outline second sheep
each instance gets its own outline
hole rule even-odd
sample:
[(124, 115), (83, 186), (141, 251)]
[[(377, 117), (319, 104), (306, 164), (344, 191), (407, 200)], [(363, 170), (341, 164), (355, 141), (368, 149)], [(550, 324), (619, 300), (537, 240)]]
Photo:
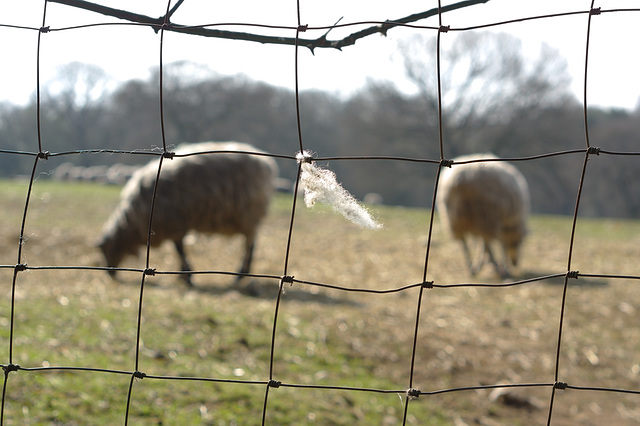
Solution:
[[(437, 195), (436, 205), (442, 221), (453, 237), (461, 242), (469, 270), (472, 276), (479, 271), (487, 256), (502, 279), (510, 276), (510, 265), (516, 266), (519, 258), (520, 249), (527, 232), (527, 219), (530, 208), (530, 197), (527, 183), (523, 175), (512, 165), (499, 159), (494, 154), (474, 154), (454, 158), (452, 168), (442, 169)], [(479, 237), (482, 245), (482, 253), (478, 261), (474, 263), (468, 244), (472, 237)], [(500, 259), (496, 259), (491, 247), (494, 242), (498, 243), (502, 255)], [(486, 161), (461, 164), (472, 160), (484, 160)]]

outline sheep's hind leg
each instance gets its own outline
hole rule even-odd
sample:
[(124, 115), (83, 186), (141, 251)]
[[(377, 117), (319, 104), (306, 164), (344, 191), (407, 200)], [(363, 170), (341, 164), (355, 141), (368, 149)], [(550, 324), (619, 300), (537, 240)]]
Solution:
[(501, 266), (496, 260), (494, 256), (489, 243), (485, 241), (485, 250), (488, 256), (490, 261), (494, 266), (496, 271), (501, 279), (505, 279), (510, 278), (511, 275), (505, 266)]
[(472, 257), (469, 249), (467, 240), (463, 238), (463, 239), (460, 240), (463, 248), (463, 252), (465, 257), (470, 274), (472, 277), (476, 275), (477, 271), (473, 264), (473, 259)]
[(242, 265), (238, 273), (241, 274), (236, 277), (236, 282), (242, 280), (244, 274), (249, 274), (250, 268), (252, 261), (253, 253), (255, 245), (255, 238), (250, 237), (246, 237), (245, 246), (245, 254)]
[[(186, 254), (184, 248), (182, 239), (174, 241), (174, 244), (181, 261), (181, 271), (190, 271), (192, 270), (186, 258)], [(182, 274), (181, 279), (190, 287), (194, 286), (191, 279), (191, 274)]]

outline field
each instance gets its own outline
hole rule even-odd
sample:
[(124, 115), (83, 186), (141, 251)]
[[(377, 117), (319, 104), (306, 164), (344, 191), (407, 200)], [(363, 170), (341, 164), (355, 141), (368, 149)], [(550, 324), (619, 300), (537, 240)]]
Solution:
[[(205, 273), (194, 275), (195, 289), (188, 290), (175, 275), (158, 274), (145, 278), (138, 366), (135, 358), (141, 273), (125, 271), (115, 283), (105, 272), (89, 268), (53, 269), (38, 266), (102, 266), (100, 254), (94, 246), (104, 222), (117, 203), (119, 187), (37, 180), (34, 187), (26, 219), (21, 261), (31, 268), (17, 274), (12, 343), (10, 339), (13, 266), (17, 263), (20, 231), (28, 182), (0, 181), (0, 266), (0, 324), (0, 362), (30, 369), (7, 374), (4, 424), (124, 424), (131, 373), (137, 369), (147, 377), (134, 380), (128, 418), (131, 424), (260, 424), (271, 363), (271, 344), (280, 277), (285, 272), (306, 283), (285, 284), (278, 311), (273, 352), (273, 378), (283, 384), (269, 389), (266, 424), (402, 424), (406, 389), (410, 388), (410, 371), (420, 287), (387, 293), (346, 292), (317, 284), (329, 284), (353, 289), (386, 290), (423, 282), (429, 223), (428, 210), (372, 205), (372, 211), (386, 228), (376, 231), (362, 230), (324, 208), (308, 210), (301, 204), (297, 206), (288, 260), (286, 255), (292, 197), (278, 194), (259, 237), (253, 272), (275, 277), (251, 278), (236, 285), (230, 275)], [(407, 424), (434, 425), (546, 425), (554, 376), (564, 277), (555, 277), (508, 287), (439, 287), (422, 290), (412, 386), (426, 393), (408, 403)], [(581, 276), (568, 282), (558, 379), (572, 386), (640, 390), (639, 280)], [(570, 269), (585, 274), (640, 275), (640, 223), (633, 221), (579, 219)], [(552, 425), (640, 424), (640, 394), (569, 388), (555, 392)], [(518, 281), (567, 272), (572, 218), (534, 215), (517, 274)], [(442, 232), (436, 217), (426, 277), (436, 284), (500, 283), (488, 266), (473, 281), (467, 274), (459, 246)], [(240, 240), (192, 235), (187, 248), (193, 267), (201, 271), (235, 270), (241, 259)], [(161, 271), (175, 270), (179, 264), (171, 245), (151, 250), (150, 265)], [(525, 387), (437, 392), (441, 390), (499, 384), (531, 384)], [(143, 269), (146, 258), (142, 255), (121, 266)], [(41, 367), (80, 367), (99, 371), (51, 369)]]

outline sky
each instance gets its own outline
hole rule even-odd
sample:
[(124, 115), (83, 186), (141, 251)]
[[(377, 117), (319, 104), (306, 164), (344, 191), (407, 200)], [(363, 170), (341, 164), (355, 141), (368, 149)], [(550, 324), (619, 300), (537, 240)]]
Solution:
[[(47, 3), (43, 0), (0, 0), (0, 54), (3, 59), (0, 83), (0, 100), (20, 104), (27, 103), (36, 91), (38, 31), (29, 28), (39, 28), (43, 23), (55, 31), (42, 34), (40, 41), (40, 82), (44, 84), (54, 79), (63, 65), (75, 61), (99, 66), (112, 78), (114, 85), (132, 79), (146, 79), (160, 61), (160, 35), (145, 26), (116, 25), (60, 30), (71, 26), (123, 21), (56, 3)], [(589, 55), (587, 103), (592, 106), (632, 109), (640, 104), (640, 61), (637, 54), (637, 46), (640, 39), (640, 11), (621, 11), (640, 6), (637, 0), (594, 1), (594, 7), (607, 12), (592, 17)], [(333, 49), (317, 49), (314, 53), (302, 48), (298, 51), (299, 89), (318, 89), (348, 96), (372, 81), (390, 81), (401, 90), (411, 93), (416, 87), (406, 78), (399, 44), (416, 34), (435, 35), (433, 30), (395, 27), (384, 36), (377, 34), (362, 39), (340, 51)], [(220, 75), (246, 74), (250, 78), (293, 89), (295, 82), (295, 50), (293, 46), (266, 45), (253, 42), (217, 39), (166, 32), (163, 39), (162, 54), (164, 64), (184, 60), (204, 65)], [(507, 32), (522, 40), (523, 50), (527, 56), (536, 57), (543, 42), (553, 48), (566, 62), (572, 81), (571, 89), (581, 102), (584, 98), (586, 40), (588, 15), (584, 13), (567, 16), (539, 19), (494, 26), (481, 31)], [(292, 0), (254, 0), (227, 2), (204, 0), (185, 0), (172, 18), (173, 23), (188, 25), (224, 23), (249, 23), (296, 27), (298, 20), (297, 3)], [(301, 24), (311, 27), (329, 26), (341, 19), (340, 23), (392, 20), (437, 7), (437, 1), (399, 0), (386, 2), (376, 1), (299, 0)], [(558, 13), (585, 11), (590, 9), (593, 0), (490, 0), (486, 3), (443, 14), (441, 23), (455, 29)], [(100, 4), (154, 17), (165, 15), (167, 0), (94, 0)], [(290, 37), (296, 36), (293, 29), (263, 30), (236, 24), (219, 28)], [(369, 25), (332, 29), (327, 38), (337, 39)], [(442, 35), (442, 45), (445, 49), (460, 32), (452, 31)], [(416, 22), (421, 25), (438, 27), (438, 16)], [(311, 30), (300, 35), (305, 38), (317, 38), (327, 30)], [(5, 27), (1, 25), (21, 26), (26, 28)]]

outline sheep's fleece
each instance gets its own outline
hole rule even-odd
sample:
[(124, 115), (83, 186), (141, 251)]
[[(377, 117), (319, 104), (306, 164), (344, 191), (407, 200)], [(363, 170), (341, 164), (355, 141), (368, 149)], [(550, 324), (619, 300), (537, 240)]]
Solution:
[[(494, 154), (473, 154), (454, 158), (452, 168), (444, 168), (441, 173), (436, 203), (443, 224), (450, 232), (454, 238), (462, 242), (465, 256), (472, 276), (479, 271), (487, 255), (501, 276), (506, 277), (510, 275), (509, 266), (517, 264), (520, 248), (527, 232), (526, 222), (530, 207), (530, 202), (528, 186), (524, 177), (513, 165), (503, 161), (493, 161), (464, 164), (455, 164), (465, 161), (483, 159), (499, 159)], [(479, 237), (483, 244), (482, 256), (475, 266), (467, 245), (470, 238)], [(491, 242), (497, 242), (504, 254), (500, 265), (494, 256), (491, 247)]]
[[(173, 159), (165, 158), (162, 165), (153, 214), (151, 245), (155, 246), (166, 240), (173, 241), (180, 256), (183, 270), (191, 270), (184, 253), (183, 240), (186, 233), (191, 230), (206, 233), (216, 233), (226, 235), (242, 234), (246, 237), (245, 256), (240, 272), (245, 273), (249, 272), (254, 243), (258, 227), (267, 212), (278, 170), (273, 158), (263, 155), (246, 154), (241, 152), (265, 153), (250, 145), (234, 142), (206, 142), (179, 146)], [(139, 247), (147, 244), (151, 201), (158, 169), (157, 158), (135, 172), (122, 191), (120, 204), (105, 225), (100, 245), (108, 265), (115, 268), (127, 254), (137, 255)], [(199, 153), (211, 151), (243, 151), (239, 152), (216, 152), (204, 154), (180, 156), (186, 154)], [(185, 280), (190, 283), (190, 276), (186, 275)]]

